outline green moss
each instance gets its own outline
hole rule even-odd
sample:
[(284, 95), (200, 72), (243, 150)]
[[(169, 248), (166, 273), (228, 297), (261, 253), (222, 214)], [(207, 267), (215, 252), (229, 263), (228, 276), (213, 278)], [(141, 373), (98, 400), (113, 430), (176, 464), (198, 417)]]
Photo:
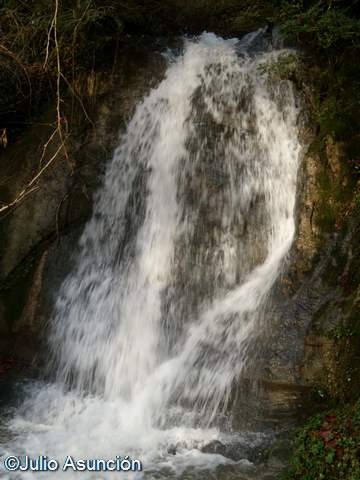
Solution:
[(320, 226), (323, 233), (332, 232), (334, 228), (336, 220), (336, 205), (333, 198), (333, 194), (335, 190), (332, 177), (329, 168), (325, 168), (324, 164), (323, 164), (317, 175), (318, 190), (319, 196), (319, 202), (316, 208), (318, 213), (317, 220)]
[(278, 59), (269, 65), (261, 66), (258, 68), (265, 71), (269, 74), (272, 79), (277, 80), (295, 80), (298, 76), (298, 71), (300, 63), (300, 58), (298, 55), (285, 53), (287, 54), (280, 55)]
[(310, 418), (302, 429), (297, 432), (291, 465), (287, 472), (282, 476), (282, 480), (337, 480), (341, 479), (348, 480), (359, 480), (360, 476), (360, 400), (353, 405), (340, 407)]
[[(337, 141), (346, 141), (345, 153), (348, 164), (352, 167), (351, 175), (358, 176), (360, 171), (359, 157), (360, 145), (359, 133), (360, 129), (360, 65), (358, 61), (360, 50), (360, 22), (357, 8), (354, 2), (320, 0), (304, 2), (300, 0), (283, 0), (275, 9), (274, 22), (279, 25), (284, 36), (302, 48), (301, 64), (294, 73), (295, 82), (304, 96), (312, 122), (316, 126), (319, 143), (329, 135)], [(327, 209), (324, 200), (323, 223), (325, 228), (330, 229), (334, 226), (335, 214), (333, 207)]]
[(346, 144), (342, 144), (339, 156), (335, 159), (337, 171), (333, 173), (326, 149), (326, 139), (322, 139), (320, 135), (311, 147), (311, 150), (317, 154), (319, 159), (318, 165), (319, 167), (316, 180), (318, 186), (317, 191), (319, 195), (317, 210), (317, 221), (322, 232), (326, 234), (338, 230), (343, 229), (343, 224), (345, 219), (344, 212), (351, 207), (356, 193), (357, 177), (353, 174), (352, 167), (346, 155)]
[(271, 21), (275, 13), (275, 8), (271, 1), (255, 1), (243, 1), (242, 9), (238, 9), (234, 18), (230, 23), (230, 25), (233, 31), (242, 32), (247, 32), (258, 29), (258, 28)]
[(342, 311), (343, 315), (343, 319), (338, 328), (332, 332), (337, 341), (337, 345), (340, 379), (342, 380), (341, 397), (347, 401), (350, 401), (357, 396), (360, 389), (360, 314), (359, 316), (360, 306), (357, 297), (357, 292), (354, 292), (347, 300), (343, 306)]

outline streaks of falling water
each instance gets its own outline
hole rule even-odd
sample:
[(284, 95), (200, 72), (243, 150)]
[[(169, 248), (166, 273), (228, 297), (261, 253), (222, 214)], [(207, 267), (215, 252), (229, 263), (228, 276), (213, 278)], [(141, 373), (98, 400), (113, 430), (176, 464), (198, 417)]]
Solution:
[[(260, 31), (241, 40), (223, 40), (210, 33), (186, 42), (183, 54), (170, 63), (165, 78), (138, 106), (107, 170), (104, 183), (95, 200), (94, 213), (80, 239), (80, 253), (74, 270), (63, 284), (58, 300), (50, 338), (57, 374), (55, 384), (36, 388), (9, 426), (18, 435), (3, 450), (60, 457), (68, 454), (107, 458), (120, 453), (138, 455), (151, 468), (171, 463), (166, 452), (169, 445), (181, 445), (172, 466), (194, 461), (194, 449), (222, 436), (214, 422), (218, 413), (225, 410), (234, 380), (240, 382), (251, 338), (261, 326), (260, 314), (294, 237), (294, 209), (300, 148), (296, 124), (298, 114), (291, 86), (287, 81), (272, 82), (264, 68), (284, 52), (267, 46), (252, 52), (254, 43), (263, 37)], [(214, 463), (227, 461), (215, 454)]]

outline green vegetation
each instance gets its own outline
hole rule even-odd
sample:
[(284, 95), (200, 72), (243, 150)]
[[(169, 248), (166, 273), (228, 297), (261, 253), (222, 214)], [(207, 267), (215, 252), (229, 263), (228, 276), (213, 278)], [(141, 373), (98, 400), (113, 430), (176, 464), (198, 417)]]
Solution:
[(197, 0), (193, 2), (185, 2), (178, 0), (152, 0), (148, 1), (122, 0), (75, 0), (31, 0), (27, 1), (3, 0), (0, 12), (2, 21), (0, 45), (0, 86), (1, 90), (0, 115), (0, 127), (7, 127), (11, 136), (15, 124), (19, 125), (23, 119), (11, 116), (16, 108), (24, 116), (31, 105), (35, 109), (45, 96), (49, 96), (49, 85), (52, 86), (49, 97), (56, 95), (56, 79), (61, 68), (60, 92), (76, 90), (77, 84), (76, 80), (81, 72), (87, 72), (112, 61), (119, 44), (129, 41), (127, 34), (132, 34), (131, 41), (140, 34), (171, 35), (186, 32), (195, 33), (204, 30), (214, 30), (224, 35), (239, 35), (263, 25), (279, 25), (282, 34), (302, 48), (304, 53), (297, 78), (302, 85), (306, 82), (311, 85), (313, 95), (310, 104), (315, 122), (319, 127), (322, 135), (331, 134), (337, 139), (351, 139), (352, 160), (356, 160), (360, 150), (358, 135), (360, 127), (360, 68), (358, 60), (360, 48), (360, 28), (358, 1), (332, 0), (315, 0), (309, 1), (293, 0), (270, 2), (259, 0)]
[(317, 50), (329, 54), (330, 49), (341, 49), (357, 45), (360, 39), (359, 23), (357, 18), (357, 1), (352, 2), (340, 0), (335, 1), (331, 0), (318, 0), (309, 2), (303, 1), (285, 1), (281, 3), (280, 12), (277, 17), (286, 36), (305, 46), (310, 42), (311, 46)]
[[(360, 6), (359, 1), (325, 0), (302, 1), (298, 0), (278, 2), (271, 20), (278, 25), (284, 37), (297, 46), (300, 53), (296, 58), (292, 55), (280, 59), (271, 71), (277, 77), (291, 79), (302, 94), (307, 106), (310, 121), (316, 134), (310, 150), (320, 157), (318, 180), (320, 197), (317, 207), (321, 218), (318, 218), (323, 233), (331, 232), (340, 227), (348, 212), (358, 207), (360, 194), (360, 64), (358, 60), (360, 52)], [(341, 154), (338, 174), (334, 174), (334, 167), (329, 162), (329, 142), (336, 141), (340, 146)]]
[(334, 409), (322, 414), (312, 417), (298, 433), (295, 442), (295, 451), (289, 471), (283, 476), (283, 480), (358, 480), (360, 476), (360, 400), (355, 405)]
[(302, 48), (305, 54), (302, 74), (313, 87), (313, 111), (314, 119), (320, 130), (320, 136), (330, 134), (337, 140), (344, 140), (349, 141), (349, 148), (354, 156), (359, 154), (360, 145), (359, 141), (360, 119), (359, 109), (360, 105), (360, 66), (358, 60), (360, 49), (360, 31), (359, 8), (357, 1), (327, 1), (299, 2), (283, 2), (277, 17), (278, 22), (284, 35)]

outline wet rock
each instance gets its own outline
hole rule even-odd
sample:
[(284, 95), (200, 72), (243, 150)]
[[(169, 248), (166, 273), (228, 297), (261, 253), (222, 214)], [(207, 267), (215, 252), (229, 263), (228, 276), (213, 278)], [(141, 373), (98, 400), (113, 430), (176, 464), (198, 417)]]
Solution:
[(255, 446), (251, 439), (244, 438), (242, 441), (231, 443), (223, 443), (217, 440), (215, 440), (204, 446), (201, 450), (204, 453), (218, 454), (235, 461), (238, 462), (242, 460), (246, 460), (252, 464), (260, 464), (265, 462), (267, 458), (267, 454), (268, 440), (265, 440)]
[(171, 455), (176, 455), (177, 450), (176, 446), (172, 445), (170, 445), (167, 450), (167, 452)]
[[(360, 216), (344, 199), (351, 198), (351, 191), (347, 193), (350, 181), (345, 171), (342, 146), (327, 137), (325, 152), (321, 154), (311, 151), (305, 156), (299, 176), (299, 189), (297, 205), (297, 231), (294, 243), (283, 272), (276, 284), (269, 303), (263, 315), (261, 333), (254, 341), (254, 367), (249, 365), (247, 375), (254, 380), (249, 392), (238, 395), (235, 411), (235, 426), (275, 426), (286, 429), (300, 421), (305, 414), (313, 413), (328, 396), (339, 399), (354, 392), (360, 380), (360, 370), (349, 366), (356, 364), (358, 356), (356, 339), (341, 331), (343, 325), (359, 316), (359, 280), (352, 280), (359, 261), (358, 237)], [(240, 384), (238, 390), (244, 390)]]

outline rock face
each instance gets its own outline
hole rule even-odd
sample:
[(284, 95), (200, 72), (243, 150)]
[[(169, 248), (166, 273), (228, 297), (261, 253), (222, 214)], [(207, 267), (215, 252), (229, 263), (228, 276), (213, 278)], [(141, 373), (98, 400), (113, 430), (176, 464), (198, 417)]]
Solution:
[[(319, 154), (312, 146), (305, 155), (299, 177), (296, 237), (285, 268), (274, 289), (269, 307), (264, 316), (262, 333), (257, 341), (257, 348), (259, 359), (251, 376), (259, 378), (257, 396), (252, 394), (239, 399), (234, 422), (255, 424), (267, 422), (271, 425), (288, 424), (320, 407), (323, 400), (355, 398), (360, 383), (358, 326), (360, 289), (359, 274), (360, 250), (359, 245), (360, 213), (353, 203), (354, 182), (347, 170), (342, 145), (335, 143), (329, 136), (326, 140), (326, 148)], [(249, 416), (248, 409), (256, 413)]]

